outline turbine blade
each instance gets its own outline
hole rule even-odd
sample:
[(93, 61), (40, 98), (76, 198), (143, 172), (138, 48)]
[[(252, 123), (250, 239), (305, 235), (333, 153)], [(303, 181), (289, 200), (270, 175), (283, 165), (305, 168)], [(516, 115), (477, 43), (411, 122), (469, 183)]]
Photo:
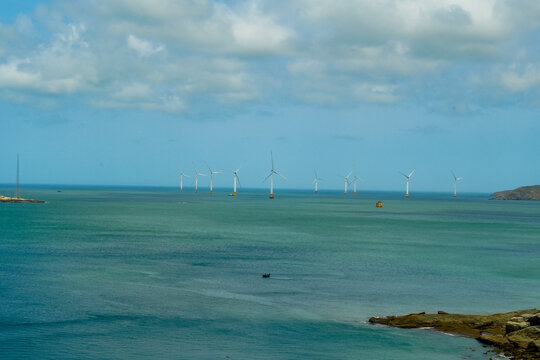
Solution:
[(450, 170), (455, 180), (457, 179), (457, 178), (454, 172), (452, 171), (454, 170)]
[(287, 181), (288, 181), (288, 179), (276, 171), (274, 171), (275, 173)]
[(414, 168), (408, 176), (409, 179), (413, 174), (415, 171), (415, 170)]
[(262, 181), (264, 183), (271, 175), (272, 177), (273, 172), (269, 172), (271, 173)]
[(240, 180), (238, 176), (236, 176), (236, 177), (239, 187), (242, 187)]
[(409, 177), (405, 174), (399, 171), (398, 171), (400, 174), (407, 178)]
[(272, 150), (271, 152), (271, 169), (274, 170), (274, 163)]

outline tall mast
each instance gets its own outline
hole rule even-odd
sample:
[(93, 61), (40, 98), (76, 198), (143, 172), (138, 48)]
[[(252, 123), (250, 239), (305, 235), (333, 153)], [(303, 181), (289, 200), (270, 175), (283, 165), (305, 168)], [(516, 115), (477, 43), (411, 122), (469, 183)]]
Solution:
[(19, 155), (17, 152), (17, 165), (16, 182), (16, 192), (15, 197), (18, 199), (20, 199), (19, 180), (20, 182), (19, 173)]

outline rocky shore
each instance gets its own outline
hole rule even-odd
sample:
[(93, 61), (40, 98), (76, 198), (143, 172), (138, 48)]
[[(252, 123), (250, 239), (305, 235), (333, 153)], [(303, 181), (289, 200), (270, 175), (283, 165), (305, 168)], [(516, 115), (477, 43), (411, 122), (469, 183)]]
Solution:
[(10, 197), (0, 196), (0, 203), (43, 203), (46, 201), (31, 199), (27, 199)]
[(491, 315), (473, 315), (451, 314), (441, 311), (436, 314), (417, 313), (401, 316), (373, 317), (368, 320), (372, 324), (381, 324), (394, 327), (405, 328), (431, 328), (440, 331), (474, 338), (484, 344), (495, 347), (494, 351), (515, 359), (540, 359), (540, 310), (531, 309)]

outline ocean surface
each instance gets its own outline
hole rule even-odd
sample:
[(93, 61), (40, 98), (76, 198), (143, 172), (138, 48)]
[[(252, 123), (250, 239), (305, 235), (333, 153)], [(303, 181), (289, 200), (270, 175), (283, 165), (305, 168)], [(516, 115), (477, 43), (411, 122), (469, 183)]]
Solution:
[[(278, 191), (275, 200), (268, 200), (266, 192), (241, 189), (236, 199), (219, 189), (213, 195), (162, 188), (127, 188), (37, 187), (24, 189), (23, 195), (48, 201), (44, 204), (0, 204), (0, 359), (439, 359), (488, 359), (491, 355), (475, 340), (424, 330), (405, 330), (367, 324), (370, 316), (440, 311), (483, 314), (540, 307), (540, 202), (488, 200), (488, 194), (465, 194), (453, 199), (450, 194), (415, 193), (406, 201), (401, 193), (359, 193), (357, 198), (336, 192), (321, 193)], [(376, 209), (375, 201), (382, 200), (384, 208)], [(3, 187), (0, 193), (9, 194), (13, 190)], [(271, 279), (262, 279), (262, 273), (271, 273)]]

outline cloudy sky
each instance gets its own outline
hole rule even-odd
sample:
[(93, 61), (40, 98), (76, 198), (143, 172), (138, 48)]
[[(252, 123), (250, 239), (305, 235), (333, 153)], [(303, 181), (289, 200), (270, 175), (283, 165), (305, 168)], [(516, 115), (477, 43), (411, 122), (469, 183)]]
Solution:
[[(289, 188), (310, 188), (314, 168), (324, 180), (320, 188), (341, 188), (340, 176), (353, 170), (365, 180), (360, 187), (373, 190), (397, 190), (403, 188), (403, 177), (397, 173), (416, 169), (411, 188), (429, 191), (452, 190), (451, 169), (466, 179), (460, 184), (463, 191), (490, 191), (540, 183), (540, 2), (536, 0), (303, 0), (291, 1), (131, 0), (31, 1), (5, 0), (0, 1), (0, 183), (13, 183), (16, 152), (21, 153), (23, 183), (57, 184), (176, 185), (179, 169), (193, 173), (193, 162), (203, 169), (205, 161), (215, 168), (228, 171), (241, 166), (241, 178), (245, 187), (260, 187), (269, 166), (271, 149), (278, 169), (290, 179), (278, 185)], [(227, 186), (233, 178), (228, 174), (215, 177), (216, 186)]]

